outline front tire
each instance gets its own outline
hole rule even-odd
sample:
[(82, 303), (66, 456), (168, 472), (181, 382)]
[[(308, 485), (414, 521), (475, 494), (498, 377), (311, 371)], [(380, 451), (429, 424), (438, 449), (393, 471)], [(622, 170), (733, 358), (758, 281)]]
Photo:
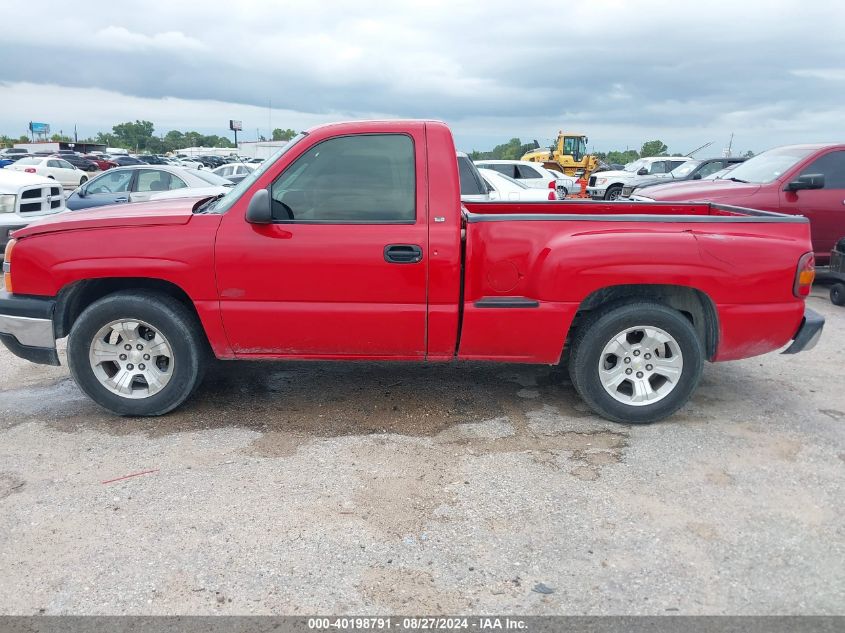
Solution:
[(88, 180), (89, 179), (85, 176), (80, 177), (79, 186), (81, 186), (87, 182)]
[(605, 196), (605, 200), (613, 201), (618, 199), (621, 195), (622, 189), (622, 185), (613, 185), (606, 190)]
[(100, 406), (118, 415), (153, 416), (165, 414), (182, 404), (200, 384), (206, 366), (207, 350), (200, 323), (187, 307), (173, 297), (150, 291), (121, 291), (102, 298), (85, 309), (73, 325), (68, 340), (68, 360), (71, 373), (78, 386)]
[(668, 417), (686, 404), (698, 384), (701, 375), (704, 355), (701, 342), (690, 322), (679, 312), (659, 303), (639, 301), (597, 311), (580, 326), (572, 344), (569, 369), (573, 385), (592, 410), (606, 419), (624, 423), (651, 423)]
[(845, 306), (845, 283), (836, 283), (831, 287), (830, 292), (830, 299), (833, 304), (839, 306)]

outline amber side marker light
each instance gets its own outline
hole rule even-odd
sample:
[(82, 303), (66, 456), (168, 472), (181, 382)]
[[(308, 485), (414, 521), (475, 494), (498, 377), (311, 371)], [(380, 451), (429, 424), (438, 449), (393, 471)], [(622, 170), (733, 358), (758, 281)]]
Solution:
[(16, 240), (10, 239), (6, 246), (4, 255), (3, 268), (3, 275), (5, 290), (9, 293), (13, 293), (11, 274), (11, 257), (14, 246), (16, 244)]
[(815, 277), (815, 259), (813, 253), (805, 253), (799, 260), (793, 290), (795, 296), (800, 298), (807, 297), (810, 293)]

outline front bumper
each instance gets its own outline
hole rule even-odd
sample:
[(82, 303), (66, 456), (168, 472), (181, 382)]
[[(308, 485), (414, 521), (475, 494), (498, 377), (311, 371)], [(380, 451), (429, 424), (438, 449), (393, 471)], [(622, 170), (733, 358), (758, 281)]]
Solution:
[(825, 321), (824, 317), (810, 308), (805, 308), (804, 316), (791, 345), (782, 353), (787, 354), (794, 354), (803, 351), (809, 350), (816, 346), (821, 335)]
[(586, 192), (591, 198), (596, 199), (603, 199), (606, 191), (606, 187), (587, 187)]
[(16, 356), (39, 364), (60, 365), (56, 349), (53, 322), (53, 316), (55, 301), (50, 298), (18, 296), (2, 291), (0, 295), (0, 340)]
[(22, 222), (21, 224), (7, 225), (0, 225), (0, 259), (3, 259), (3, 251), (10, 238), (11, 233), (21, 228), (23, 228), (28, 225)]

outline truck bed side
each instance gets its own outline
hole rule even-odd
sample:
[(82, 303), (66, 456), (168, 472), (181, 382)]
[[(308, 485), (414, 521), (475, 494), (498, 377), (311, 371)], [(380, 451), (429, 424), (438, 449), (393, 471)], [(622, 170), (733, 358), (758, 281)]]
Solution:
[(598, 296), (659, 294), (671, 297), (683, 311), (685, 303), (697, 301), (714, 312), (717, 320), (710, 360), (726, 360), (761, 354), (784, 346), (794, 335), (804, 315), (804, 302), (793, 295), (792, 286), (798, 261), (808, 248), (809, 228), (806, 219), (707, 204), (573, 203), (521, 203), (467, 204), (465, 281), (462, 333), (459, 358), (551, 363), (558, 362), (569, 329), (580, 310), (590, 309)]

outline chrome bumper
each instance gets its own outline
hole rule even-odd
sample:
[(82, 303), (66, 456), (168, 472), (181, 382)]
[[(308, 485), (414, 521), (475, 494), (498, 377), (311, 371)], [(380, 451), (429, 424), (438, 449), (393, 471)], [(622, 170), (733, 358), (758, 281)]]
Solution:
[(32, 347), (55, 347), (55, 340), (53, 332), (53, 324), (51, 319), (46, 319), (17, 316), (12, 316), (0, 314), (0, 333), (14, 336), (20, 344)]
[(824, 317), (810, 308), (805, 308), (805, 313), (800, 326), (794, 337), (792, 344), (781, 353), (786, 354), (794, 354), (803, 351), (809, 350), (816, 346), (821, 336), (825, 321)]
[(49, 298), (15, 296), (5, 292), (0, 292), (0, 341), (14, 354), (26, 360), (42, 364), (59, 365), (58, 355), (56, 351), (55, 336), (52, 316), (56, 301)]

